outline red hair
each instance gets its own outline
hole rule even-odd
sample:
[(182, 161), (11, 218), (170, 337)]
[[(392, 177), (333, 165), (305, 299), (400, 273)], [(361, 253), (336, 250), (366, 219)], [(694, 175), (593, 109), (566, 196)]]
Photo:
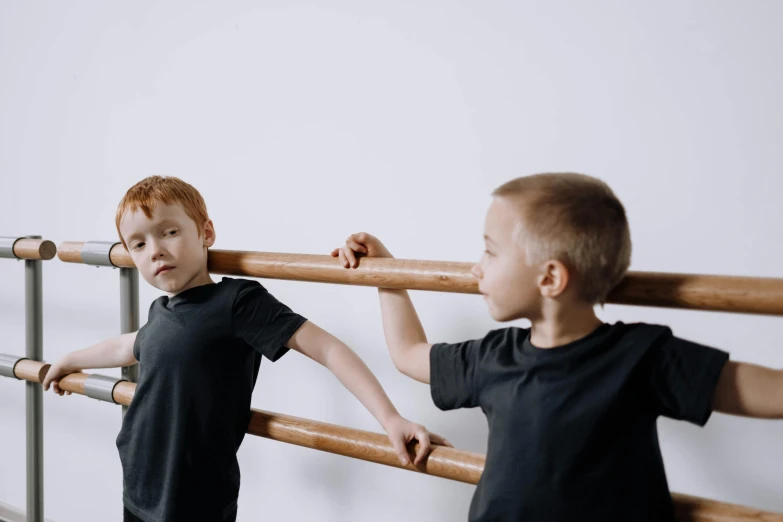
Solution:
[(137, 183), (128, 190), (118, 206), (116, 216), (116, 227), (123, 246), (127, 247), (120, 231), (120, 222), (126, 211), (134, 212), (140, 208), (148, 218), (152, 218), (152, 212), (156, 204), (180, 204), (187, 214), (196, 224), (200, 232), (202, 226), (209, 219), (205, 202), (196, 188), (176, 177), (150, 176)]

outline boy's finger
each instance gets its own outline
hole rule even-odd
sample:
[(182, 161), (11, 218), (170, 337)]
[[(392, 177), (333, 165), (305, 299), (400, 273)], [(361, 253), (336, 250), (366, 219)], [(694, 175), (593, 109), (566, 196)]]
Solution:
[(419, 442), (419, 446), (414, 464), (419, 465), (431, 450), (430, 439), (427, 430), (422, 428), (417, 431), (415, 437)]
[(351, 248), (344, 248), (345, 254), (350, 266), (355, 268), (357, 265), (355, 254)]
[(339, 248), (335, 248), (331, 253), (332, 258), (333, 257), (337, 257), (339, 254)]
[(403, 442), (399, 439), (391, 440), (392, 444), (399, 459), (401, 464), (405, 466), (409, 464), (409, 460), (407, 450)]
[(367, 248), (363, 245), (355, 241), (351, 240), (350, 240), (346, 242), (346, 245), (356, 252), (360, 252), (366, 254), (367, 254)]
[(47, 371), (47, 372), (42, 383), (43, 389), (48, 392), (49, 387), (53, 380), (55, 376), (54, 372), (53, 372), (51, 366)]
[(345, 253), (343, 248), (342, 247), (339, 251), (339, 259), (341, 264), (344, 268), (348, 268), (349, 266), (348, 262), (345, 256)]
[(441, 436), (434, 433), (429, 433), (430, 439), (430, 441), (434, 444), (450, 447), (454, 447), (448, 440)]

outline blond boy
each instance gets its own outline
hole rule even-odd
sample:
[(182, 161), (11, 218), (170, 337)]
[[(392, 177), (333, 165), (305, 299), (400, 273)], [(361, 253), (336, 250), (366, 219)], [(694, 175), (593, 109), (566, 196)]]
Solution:
[[(660, 415), (704, 425), (713, 411), (762, 418), (783, 418), (783, 371), (729, 361), (725, 352), (675, 337), (668, 327), (645, 324), (604, 324), (593, 311), (625, 274), (630, 263), (631, 243), (624, 207), (605, 183), (581, 174), (561, 173), (536, 175), (514, 179), (495, 190), (485, 223), (485, 253), (472, 270), (493, 320), (529, 319), (531, 327), (495, 329), (480, 339), (450, 344), (429, 344), (407, 291), (379, 289), (384, 331), (393, 362), (402, 373), (430, 385), (433, 400), (441, 410), (480, 406), (489, 420), (489, 436), (486, 466), (470, 506), (469, 521), (584, 522), (673, 521), (673, 506), (658, 442), (656, 420)], [(333, 251), (346, 268), (358, 266), (357, 256), (392, 257), (380, 241), (367, 233), (349, 236), (345, 246)]]

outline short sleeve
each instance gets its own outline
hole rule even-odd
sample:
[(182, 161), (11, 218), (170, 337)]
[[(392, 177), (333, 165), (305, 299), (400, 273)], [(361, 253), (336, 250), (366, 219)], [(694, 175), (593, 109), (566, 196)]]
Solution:
[(432, 345), (430, 353), (430, 377), (431, 395), (436, 406), (442, 410), (448, 410), (460, 408), (469, 408), (478, 406), (476, 389), (480, 349), (483, 339), (479, 339), (452, 344), (440, 343)]
[(667, 335), (663, 336), (659, 343), (652, 347), (650, 375), (653, 398), (659, 414), (678, 420), (684, 420), (703, 427), (712, 413), (712, 402), (715, 389), (722, 370), (729, 358), (729, 354), (723, 351), (678, 338), (673, 336), (667, 327)]
[(232, 330), (234, 336), (243, 340), (255, 350), (272, 361), (276, 361), (289, 350), (284, 345), (307, 320), (273, 297), (259, 282), (244, 280), (234, 300)]
[(151, 321), (154, 317), (156, 304), (160, 301), (161, 297), (157, 299), (153, 300), (148, 311), (148, 318), (147, 323), (138, 330), (136, 337), (134, 341), (133, 350), (133, 354), (137, 361), (141, 362), (141, 348), (143, 340), (145, 336), (146, 330)]
[[(139, 331), (138, 329), (136, 336), (134, 340), (133, 350), (133, 354), (136, 360), (140, 362), (141, 360), (141, 354), (140, 345), (144, 335), (145, 328), (143, 326)], [(145, 326), (146, 328), (146, 323)]]

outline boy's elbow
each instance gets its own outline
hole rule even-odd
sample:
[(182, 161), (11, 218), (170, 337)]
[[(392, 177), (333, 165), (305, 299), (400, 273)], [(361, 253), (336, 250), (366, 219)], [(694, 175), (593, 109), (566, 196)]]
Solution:
[(396, 369), (400, 372), (404, 374), (406, 373), (405, 368), (406, 368), (405, 359), (404, 355), (392, 355), (392, 361)]
[(411, 365), (410, 361), (409, 352), (405, 347), (398, 347), (391, 351), (392, 361), (396, 369), (400, 372), (410, 377), (410, 371)]
[(413, 366), (409, 364), (395, 364), (395, 366), (399, 372), (406, 376), (415, 380), (420, 380), (419, 374)]
[(413, 345), (408, 350), (392, 351), (392, 360), (395, 367), (398, 371), (408, 377), (421, 382), (429, 383), (429, 369), (428, 358), (426, 363), (421, 359), (420, 354), (416, 349), (417, 345)]

